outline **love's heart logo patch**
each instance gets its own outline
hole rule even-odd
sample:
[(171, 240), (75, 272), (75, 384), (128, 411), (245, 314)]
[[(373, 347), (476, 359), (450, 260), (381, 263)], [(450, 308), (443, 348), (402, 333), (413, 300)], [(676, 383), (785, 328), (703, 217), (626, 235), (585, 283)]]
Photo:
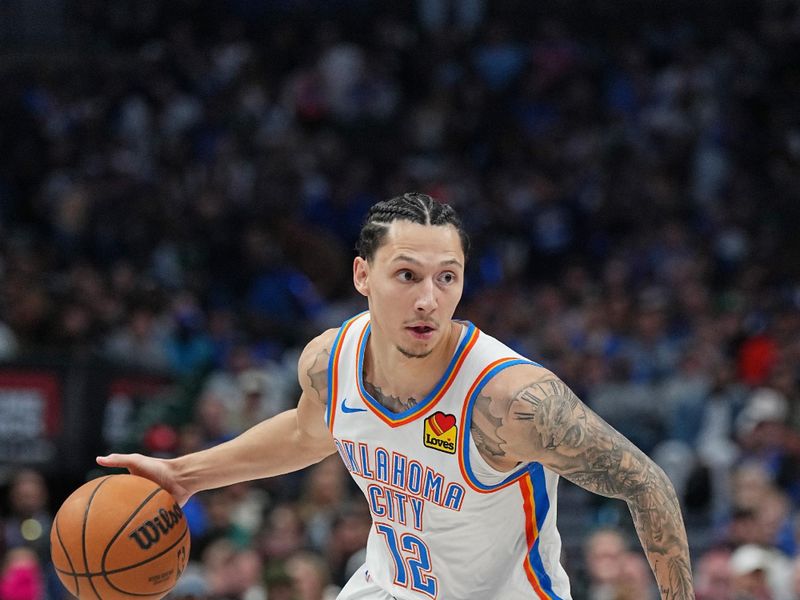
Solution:
[(456, 417), (451, 414), (446, 414), (438, 410), (437, 412), (426, 418), (424, 424), (424, 433), (423, 442), (426, 447), (443, 452), (451, 454), (455, 454), (457, 434)]

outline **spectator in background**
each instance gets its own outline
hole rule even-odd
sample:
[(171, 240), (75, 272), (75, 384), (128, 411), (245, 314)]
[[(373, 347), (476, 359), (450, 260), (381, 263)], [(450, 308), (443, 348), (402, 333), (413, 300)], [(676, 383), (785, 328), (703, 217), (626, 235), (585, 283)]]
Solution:
[(622, 351), (629, 360), (631, 367), (631, 378), (636, 382), (659, 383), (668, 375), (676, 371), (681, 353), (681, 341), (670, 328), (669, 315), (671, 308), (671, 298), (667, 292), (659, 287), (654, 286), (647, 288), (640, 292), (633, 317), (633, 331)]
[(207, 390), (197, 399), (195, 410), (195, 417), (194, 421), (198, 427), (201, 438), (201, 443), (203, 447), (207, 448), (231, 439), (235, 434), (230, 427), (229, 411), (223, 399), (213, 390)]
[(760, 600), (762, 595), (770, 600), (791, 600), (792, 574), (792, 563), (785, 555), (773, 548), (756, 544), (745, 544), (736, 548), (731, 555), (730, 564), (734, 577), (733, 581), (736, 593), (749, 593)]
[(333, 526), (328, 546), (325, 553), (327, 561), (331, 568), (333, 583), (338, 586), (343, 587), (353, 574), (365, 561), (367, 539), (372, 525), (372, 519), (368, 508), (365, 503), (359, 501), (348, 503), (341, 507), (333, 522)]
[(333, 456), (325, 459), (311, 468), (310, 472), (304, 480), (301, 495), (298, 501), (299, 510), (307, 527), (308, 536), (310, 547), (319, 552), (324, 552), (329, 545), (335, 521), (342, 507), (353, 498), (348, 493), (349, 479), (342, 463)]
[(167, 354), (167, 332), (156, 314), (149, 306), (141, 305), (132, 309), (125, 324), (111, 332), (106, 340), (105, 349), (109, 357), (123, 364), (164, 371), (170, 366)]
[(305, 547), (306, 543), (305, 524), (300, 517), (297, 509), (293, 504), (283, 503), (275, 506), (269, 513), (260, 532), (256, 535), (255, 546), (267, 565), (282, 564), (289, 556)]
[(793, 524), (793, 513), (789, 497), (781, 488), (776, 486), (760, 500), (756, 514), (757, 530), (759, 534), (759, 541), (763, 546), (775, 549), (786, 557), (795, 556), (797, 549), (797, 544)]
[(297, 600), (335, 600), (340, 588), (330, 583), (330, 573), (328, 565), (321, 555), (310, 552), (299, 552), (292, 555), (287, 559), (285, 567), (287, 572), (292, 578), (297, 595)]
[(24, 547), (18, 547), (9, 551), (3, 559), (0, 574), (0, 597), (4, 600), (47, 600), (44, 576), (40, 562), (34, 551)]
[(609, 379), (589, 391), (587, 403), (591, 408), (607, 421), (614, 424), (615, 428), (632, 441), (646, 453), (650, 453), (661, 438), (664, 425), (663, 408), (657, 401), (652, 387), (649, 383), (633, 380), (630, 361), (622, 356), (611, 360)]
[(32, 469), (23, 469), (16, 472), (12, 477), (8, 492), (8, 501), (9, 511), (4, 520), (4, 540), (7, 548), (27, 547), (32, 548), (43, 563), (49, 562), (49, 534), (52, 524), (52, 516), (48, 509), (48, 491), (45, 479), (39, 472)]
[[(49, 492), (46, 481), (42, 474), (32, 469), (20, 469), (12, 477), (8, 492), (8, 512), (2, 521), (4, 542), (11, 559), (13, 550), (20, 549), (29, 549), (35, 553), (35, 560), (26, 559), (27, 554), (23, 552), (13, 555), (21, 560), (15, 564), (11, 577), (15, 586), (20, 584), (28, 591), (45, 594), (49, 600), (60, 598), (63, 594), (63, 588), (58, 579), (50, 558), (49, 538), (53, 517), (48, 507)], [(43, 584), (45, 589), (39, 589)]]
[(734, 600), (733, 581), (733, 575), (730, 563), (730, 551), (723, 548), (713, 548), (704, 553), (699, 557), (695, 571), (696, 594), (697, 600)]
[(235, 435), (272, 416), (288, 408), (288, 399), (294, 391), (296, 383), (284, 364), (269, 360), (257, 361), (254, 350), (248, 345), (243, 343), (237, 343), (231, 349), (222, 369), (215, 370), (206, 377), (201, 395), (208, 393), (217, 396), (226, 407), (227, 421), (227, 429), (230, 435)]
[(732, 490), (732, 511), (725, 525), (728, 529), (725, 533), (727, 542), (732, 549), (745, 544), (754, 544), (764, 548), (774, 550), (777, 554), (786, 557), (796, 554), (797, 543), (794, 527), (794, 515), (788, 495), (779, 487), (770, 480), (768, 472), (758, 463), (741, 464), (734, 472)]
[(205, 330), (205, 317), (192, 294), (182, 293), (173, 301), (172, 315), (173, 321), (171, 330), (166, 339), (166, 354), (171, 370), (178, 375), (185, 376), (191, 375), (210, 366), (213, 358), (213, 345)]
[[(203, 547), (199, 562), (203, 574), (208, 584), (209, 594), (212, 598), (223, 597), (230, 591), (232, 583), (232, 569), (237, 551), (232, 542), (224, 538), (216, 538)], [(192, 550), (192, 556), (198, 555)]]
[(667, 433), (670, 439), (677, 440), (691, 447), (696, 446), (698, 433), (703, 421), (702, 416), (707, 400), (711, 393), (713, 384), (712, 374), (717, 370), (712, 357), (707, 356), (701, 348), (688, 348), (682, 356), (676, 369), (663, 379), (658, 390), (665, 407), (665, 415), (669, 429)]
[(620, 579), (616, 600), (657, 600), (659, 595), (652, 572), (645, 558), (636, 552), (627, 552), (623, 555)]
[(213, 546), (208, 549), (213, 552), (219, 550), (222, 554), (216, 568), (210, 568), (209, 579), (212, 598), (231, 598), (243, 600), (268, 600), (263, 580), (264, 564), (262, 559), (257, 552), (251, 549), (234, 549), (222, 541), (218, 549)]
[(584, 546), (584, 561), (586, 568), (586, 577), (582, 587), (586, 600), (617, 600), (623, 580), (623, 567), (628, 545), (622, 533), (615, 529), (607, 528), (602, 528), (591, 533), (586, 539)]
[(800, 489), (800, 444), (797, 443), (798, 435), (789, 425), (790, 406), (787, 398), (783, 393), (772, 388), (762, 387), (753, 391), (746, 404), (737, 418), (737, 439), (742, 452), (742, 461), (756, 462), (765, 469), (771, 481), (796, 497)]
[(745, 459), (760, 462), (772, 477), (776, 477), (780, 466), (779, 462), (782, 458), (783, 427), (788, 416), (789, 406), (786, 398), (780, 393), (770, 388), (757, 388), (749, 397), (736, 422), (738, 440), (745, 453)]
[(277, 565), (267, 569), (264, 578), (265, 582), (266, 598), (269, 600), (299, 600), (295, 588), (295, 582), (282, 566)]
[(201, 573), (199, 567), (195, 564), (190, 564), (178, 580), (176, 584), (166, 597), (167, 600), (208, 600), (210, 593), (208, 583), (205, 576)]
[(277, 365), (269, 365), (273, 368), (254, 369), (242, 372), (238, 378), (238, 384), (241, 394), (241, 401), (235, 412), (238, 418), (237, 430), (242, 431), (287, 409), (288, 405), (286, 389), (288, 387), (284, 375)]
[(233, 500), (233, 506), (231, 512), (231, 520), (234, 526), (245, 532), (251, 540), (260, 529), (263, 523), (265, 511), (269, 508), (271, 500), (269, 495), (264, 489), (253, 482), (250, 481), (228, 486)]
[[(689, 348), (683, 355), (678, 368), (670, 375), (665, 376), (661, 382), (654, 390), (663, 406), (662, 413), (667, 426), (666, 439), (655, 446), (653, 450), (653, 458), (665, 470), (673, 484), (679, 497), (684, 499), (695, 490), (688, 490), (693, 476), (697, 476), (702, 464), (696, 450), (698, 443), (698, 434), (703, 424), (703, 414), (712, 386), (712, 364), (713, 357), (704, 355), (699, 348)], [(710, 498), (706, 498), (706, 504), (710, 503)]]
[(705, 402), (696, 439), (698, 463), (708, 469), (710, 515), (716, 522), (730, 511), (731, 493), (731, 473), (734, 465), (739, 458), (740, 450), (735, 441), (735, 421), (746, 399), (746, 389), (735, 379), (732, 364), (727, 360), (719, 364), (711, 374), (713, 385), (709, 396)]
[(206, 525), (203, 535), (192, 538), (192, 551), (197, 556), (201, 556), (208, 545), (220, 539), (228, 541), (234, 549), (241, 550), (247, 547), (250, 541), (250, 536), (247, 531), (233, 521), (233, 516), (236, 505), (234, 492), (225, 488), (208, 491), (202, 495), (202, 500), (205, 510), (205, 521)]
[(736, 549), (731, 556), (730, 565), (733, 576), (733, 599), (738, 600), (777, 600), (772, 587), (769, 582), (769, 573), (771, 568), (769, 555), (757, 546), (746, 544)]

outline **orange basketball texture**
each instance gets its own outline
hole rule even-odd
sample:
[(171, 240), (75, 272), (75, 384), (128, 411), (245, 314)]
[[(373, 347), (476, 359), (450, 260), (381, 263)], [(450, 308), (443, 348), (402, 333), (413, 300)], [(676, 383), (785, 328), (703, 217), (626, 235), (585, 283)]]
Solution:
[(188, 560), (190, 538), (187, 522), (180, 507), (171, 494), (152, 481), (133, 475), (121, 474), (102, 477), (82, 485), (65, 500), (55, 517), (51, 532), (51, 556), (59, 578), (71, 594), (83, 600), (155, 600), (165, 595), (174, 587)]

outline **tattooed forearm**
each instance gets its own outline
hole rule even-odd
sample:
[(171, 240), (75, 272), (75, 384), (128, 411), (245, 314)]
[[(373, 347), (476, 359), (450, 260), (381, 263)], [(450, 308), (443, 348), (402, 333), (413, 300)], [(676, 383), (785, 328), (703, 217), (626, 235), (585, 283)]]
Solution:
[(364, 386), (368, 393), (383, 406), (396, 413), (402, 412), (416, 405), (419, 401), (412, 397), (410, 397), (404, 400), (397, 396), (392, 396), (384, 394), (380, 388), (365, 380)]
[(688, 546), (679, 504), (672, 485), (662, 470), (629, 441), (601, 419), (580, 401), (564, 383), (555, 378), (529, 383), (511, 397), (478, 396), (473, 410), (471, 432), (478, 448), (487, 460), (538, 461), (577, 484), (595, 493), (625, 500), (630, 508), (638, 534), (654, 572), (664, 600), (693, 598)]

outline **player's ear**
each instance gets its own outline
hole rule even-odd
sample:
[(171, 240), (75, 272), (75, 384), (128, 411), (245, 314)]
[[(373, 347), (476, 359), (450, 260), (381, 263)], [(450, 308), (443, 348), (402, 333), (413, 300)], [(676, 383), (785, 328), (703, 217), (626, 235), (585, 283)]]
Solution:
[(367, 296), (369, 292), (369, 286), (368, 282), (369, 276), (369, 264), (365, 259), (359, 256), (354, 259), (353, 268), (353, 278), (354, 286), (358, 292), (365, 296)]

